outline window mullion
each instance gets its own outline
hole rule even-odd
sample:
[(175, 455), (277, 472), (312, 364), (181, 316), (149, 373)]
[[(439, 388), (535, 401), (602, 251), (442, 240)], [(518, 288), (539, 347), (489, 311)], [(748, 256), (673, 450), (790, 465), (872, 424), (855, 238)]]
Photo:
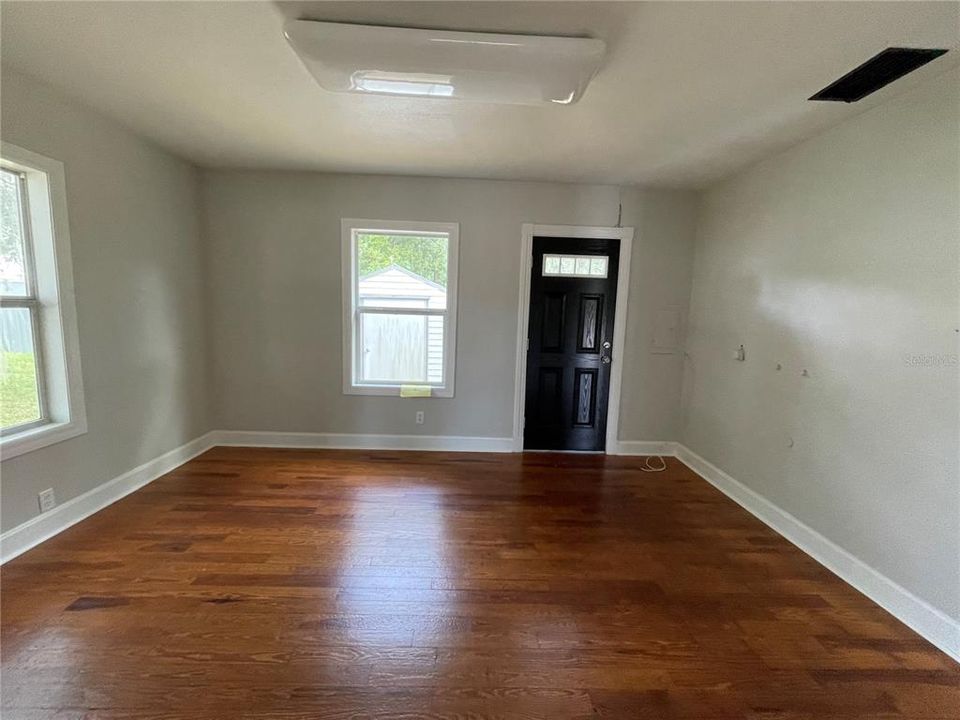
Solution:
[(18, 307), (22, 308), (39, 309), (40, 303), (38, 298), (29, 296), (28, 297), (14, 296), (2, 296), (0, 299), (0, 306), (7, 307)]
[(357, 308), (358, 316), (365, 313), (422, 316), (426, 315), (433, 316), (445, 316), (448, 311), (446, 308), (411, 308), (393, 307), (373, 306), (365, 305)]

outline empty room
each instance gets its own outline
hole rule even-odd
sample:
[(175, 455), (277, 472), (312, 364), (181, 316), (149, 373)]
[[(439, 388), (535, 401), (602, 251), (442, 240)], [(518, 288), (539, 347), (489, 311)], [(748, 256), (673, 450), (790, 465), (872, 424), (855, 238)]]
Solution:
[(960, 2), (540, 2), (0, 1), (0, 718), (16, 720), (957, 720), (960, 711)]

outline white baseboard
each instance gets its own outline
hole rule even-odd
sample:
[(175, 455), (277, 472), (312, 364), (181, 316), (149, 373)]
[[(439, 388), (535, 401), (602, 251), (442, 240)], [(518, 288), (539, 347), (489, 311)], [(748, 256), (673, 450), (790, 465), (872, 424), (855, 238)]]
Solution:
[(672, 441), (618, 441), (613, 449), (608, 448), (607, 452), (612, 455), (643, 456), (659, 455), (665, 457), (671, 457), (676, 455), (676, 443)]
[(513, 452), (513, 438), (452, 436), (401, 435), (354, 434), (283, 432), (231, 431), (214, 431), (214, 444), (223, 446), (322, 449), (357, 449), (485, 452), (502, 453)]
[(683, 445), (677, 443), (676, 456), (689, 467), (718, 489), (767, 525), (954, 659), (960, 662), (960, 623), (915, 595), (834, 543), (773, 503), (733, 478)]
[(0, 563), (5, 563), (122, 498), (200, 454), (213, 447), (211, 432), (191, 441), (104, 483), (83, 494), (73, 498), (56, 507), (21, 524), (0, 535)]

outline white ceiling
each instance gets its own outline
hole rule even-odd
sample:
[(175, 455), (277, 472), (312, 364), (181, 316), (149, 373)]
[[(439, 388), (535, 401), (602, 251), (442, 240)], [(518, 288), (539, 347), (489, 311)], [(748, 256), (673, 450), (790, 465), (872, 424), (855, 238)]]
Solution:
[[(764, 2), (760, 3), (450, 2), (429, 3), (225, 2), (2, 2), (2, 63), (58, 87), (200, 165), (568, 181), (698, 187), (878, 103), (960, 63), (960, 3)], [(605, 64), (578, 105), (534, 107), (481, 104), (439, 99), (415, 99), (329, 94), (318, 87), (283, 39), (281, 25), (290, 17), (464, 30), (589, 35), (606, 40), (610, 51)], [(812, 103), (805, 98), (887, 46), (949, 47), (954, 51), (855, 105)]]

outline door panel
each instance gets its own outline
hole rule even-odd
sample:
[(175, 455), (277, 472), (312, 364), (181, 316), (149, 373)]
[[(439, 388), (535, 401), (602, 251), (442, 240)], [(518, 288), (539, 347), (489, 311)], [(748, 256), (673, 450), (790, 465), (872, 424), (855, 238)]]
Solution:
[[(529, 322), (524, 431), (525, 449), (604, 450), (614, 319), (619, 261), (619, 241), (564, 238), (538, 238), (534, 239)], [(549, 255), (548, 274), (544, 274), (544, 254)]]
[(593, 426), (595, 422), (597, 376), (598, 372), (596, 369), (589, 369), (575, 368), (575, 403), (573, 424), (578, 426), (589, 427)]
[(537, 408), (537, 419), (541, 425), (549, 426), (555, 423), (560, 414), (563, 392), (563, 368), (542, 367), (539, 369), (538, 388), (539, 402)]
[(578, 333), (579, 342), (577, 349), (577, 353), (598, 353), (600, 349), (600, 339), (601, 332), (603, 296), (599, 295), (589, 295), (581, 294)]
[(566, 293), (545, 293), (543, 300), (543, 316), (541, 326), (541, 348), (545, 351), (555, 353), (563, 353)]

